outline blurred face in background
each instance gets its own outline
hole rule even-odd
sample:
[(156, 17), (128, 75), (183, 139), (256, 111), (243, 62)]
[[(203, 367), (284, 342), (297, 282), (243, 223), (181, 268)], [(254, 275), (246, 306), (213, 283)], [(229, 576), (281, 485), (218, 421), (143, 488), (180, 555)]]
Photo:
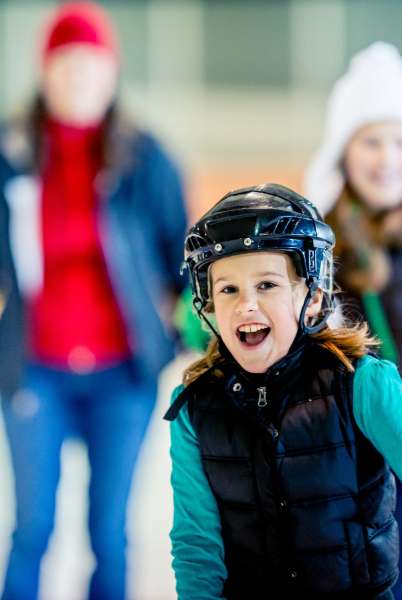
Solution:
[(118, 67), (115, 57), (105, 49), (87, 44), (76, 43), (64, 46), (54, 50), (47, 59), (43, 69), (42, 88), (48, 111), (54, 118), (64, 123), (76, 126), (89, 126), (94, 125), (101, 121), (115, 96), (118, 76)]
[(386, 121), (365, 126), (358, 130), (347, 146), (344, 158), (344, 165), (348, 182), (355, 193), (371, 210), (378, 211), (392, 209), (402, 203), (402, 123), (395, 121)]

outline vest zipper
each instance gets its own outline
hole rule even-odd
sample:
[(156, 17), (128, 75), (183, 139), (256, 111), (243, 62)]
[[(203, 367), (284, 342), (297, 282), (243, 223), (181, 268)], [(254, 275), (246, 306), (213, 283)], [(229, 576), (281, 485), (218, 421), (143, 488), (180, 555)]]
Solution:
[(262, 408), (266, 406), (268, 404), (266, 396), (266, 388), (265, 386), (263, 387), (258, 387), (257, 390), (259, 394), (258, 401), (258, 407)]

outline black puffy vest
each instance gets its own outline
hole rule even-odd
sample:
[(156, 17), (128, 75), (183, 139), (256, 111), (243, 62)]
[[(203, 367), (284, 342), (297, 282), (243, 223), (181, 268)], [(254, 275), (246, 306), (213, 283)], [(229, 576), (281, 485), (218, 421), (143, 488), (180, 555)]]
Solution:
[[(223, 363), (217, 371), (211, 370), (189, 386), (177, 400), (176, 409), (186, 400), (189, 404), (189, 414), (198, 437), (204, 469), (219, 507), (228, 574), (223, 595), (230, 600), (271, 600), (292, 598), (375, 598), (377, 594), (393, 585), (398, 575), (398, 529), (393, 514), (395, 507), (395, 480), (382, 457), (357, 428), (352, 411), (352, 394), (353, 378), (332, 354), (309, 345), (301, 360), (300, 353), (279, 362), (262, 377), (257, 378), (242, 372), (230, 362)], [(169, 417), (174, 419), (175, 405)]]

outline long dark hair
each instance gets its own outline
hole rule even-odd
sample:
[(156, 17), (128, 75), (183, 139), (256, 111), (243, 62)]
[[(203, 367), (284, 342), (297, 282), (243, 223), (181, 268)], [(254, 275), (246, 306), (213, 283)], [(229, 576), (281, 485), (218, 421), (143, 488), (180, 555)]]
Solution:
[[(100, 142), (100, 148), (101, 164), (106, 167), (112, 166), (115, 163), (127, 157), (124, 146), (124, 140), (130, 136), (132, 140), (134, 130), (133, 124), (123, 117), (115, 99), (106, 111), (101, 127)], [(43, 163), (46, 151), (43, 134), (44, 124), (48, 116), (45, 100), (42, 94), (38, 93), (34, 98), (30, 106), (26, 116), (25, 123), (32, 150), (32, 169), (37, 172), (41, 170)]]
[[(402, 248), (402, 202), (397, 206), (390, 209), (376, 212), (370, 212), (364, 203), (352, 190), (348, 184), (346, 184), (334, 207), (326, 217), (326, 221), (334, 230), (336, 237), (335, 255), (340, 257), (338, 276), (339, 283), (347, 290), (360, 295), (367, 291), (381, 292), (390, 282), (392, 273), (389, 253), (391, 248)], [(390, 222), (391, 215), (394, 222), (393, 227), (388, 229), (384, 226), (386, 222)]]

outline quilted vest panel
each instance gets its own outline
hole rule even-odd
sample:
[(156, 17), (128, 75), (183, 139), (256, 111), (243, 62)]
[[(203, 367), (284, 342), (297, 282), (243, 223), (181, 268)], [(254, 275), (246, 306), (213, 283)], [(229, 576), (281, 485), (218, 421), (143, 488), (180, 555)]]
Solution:
[(358, 429), (353, 418), (351, 393), (353, 381), (344, 371), (341, 365), (327, 355), (327, 364), (313, 354), (307, 361), (269, 374), (265, 379), (268, 405), (258, 409), (258, 387), (230, 368), (218, 380), (213, 376), (193, 388), (189, 404), (189, 413), (199, 440), (204, 469), (220, 510), (228, 576), (224, 596), (231, 600), (267, 598), (267, 590), (294, 593), (308, 592), (309, 598), (334, 597), (372, 598), (393, 584), (398, 574), (398, 529), (393, 514), (395, 507), (395, 480), (382, 457)]

